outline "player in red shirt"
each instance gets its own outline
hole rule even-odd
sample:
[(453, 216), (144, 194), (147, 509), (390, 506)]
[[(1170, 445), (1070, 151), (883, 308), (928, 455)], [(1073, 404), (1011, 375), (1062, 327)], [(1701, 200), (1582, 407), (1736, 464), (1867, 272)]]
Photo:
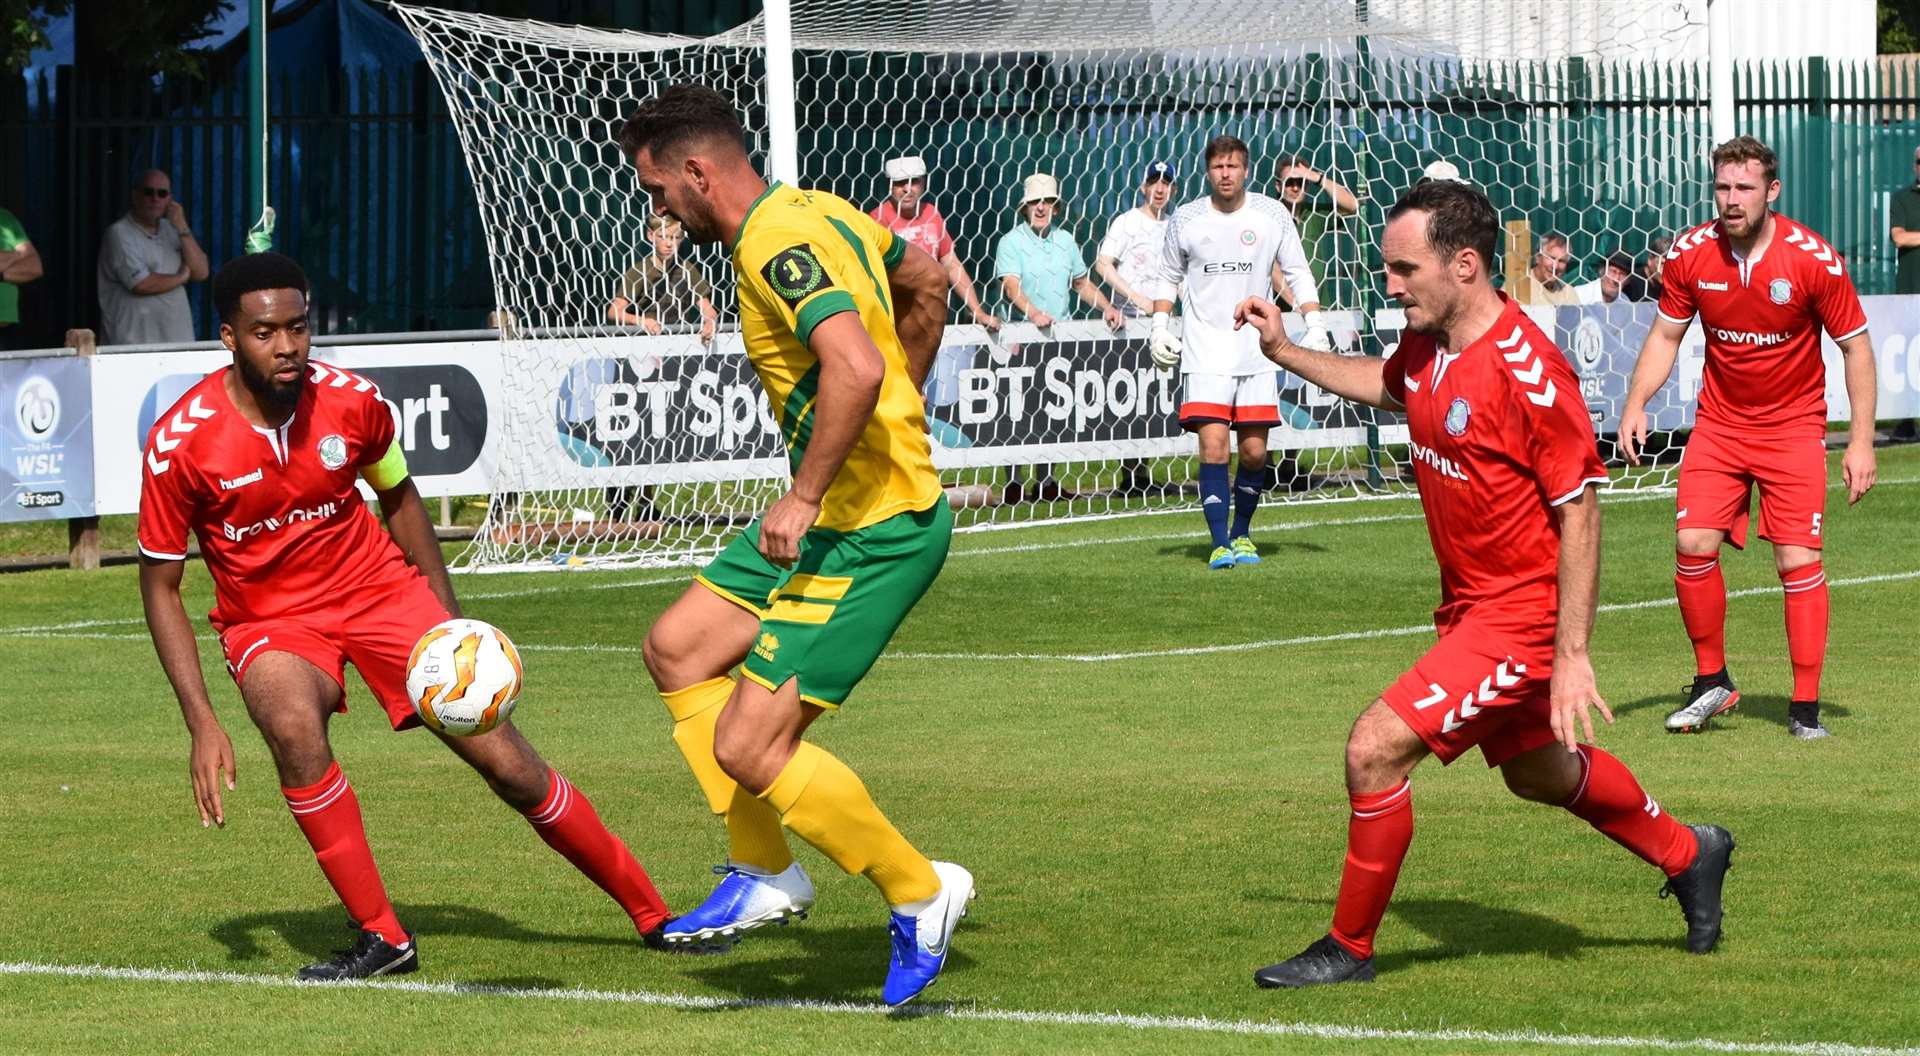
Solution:
[(1683, 622), (1696, 652), (1696, 673), (1685, 703), (1665, 720), (1669, 732), (1699, 731), (1716, 715), (1735, 708), (1740, 696), (1726, 668), (1724, 637), (1726, 591), (1717, 556), (1724, 540), (1744, 549), (1751, 489), (1760, 491), (1759, 535), (1774, 544), (1776, 569), (1782, 584), (1793, 685), (1788, 724), (1791, 734), (1807, 740), (1829, 735), (1819, 718), (1819, 686), (1828, 630), (1828, 591), (1821, 559), (1826, 481), (1826, 405), (1821, 330), (1831, 335), (1844, 354), (1846, 387), (1852, 403), (1850, 440), (1841, 465), (1851, 506), (1873, 486), (1877, 467), (1872, 445), (1876, 387), (1873, 351), (1865, 314), (1838, 252), (1807, 228), (1770, 209), (1781, 189), (1774, 152), (1752, 136), (1740, 136), (1713, 153), (1718, 220), (1679, 235), (1668, 253), (1658, 314), (1636, 363), (1619, 429), (1623, 453), (1637, 465), (1648, 430), (1647, 404), (1673, 370), (1680, 341), (1697, 314), (1706, 334), (1705, 372), (1693, 431), (1681, 463), (1677, 491), (1677, 552), (1675, 586)]
[(1436, 181), (1413, 188), (1389, 212), (1382, 243), (1387, 293), (1405, 309), (1407, 335), (1386, 361), (1307, 350), (1288, 342), (1279, 308), (1257, 297), (1241, 304), (1235, 317), (1258, 328), (1263, 353), (1283, 368), (1350, 400), (1406, 413), (1414, 471), (1442, 583), (1437, 643), (1358, 718), (1346, 746), (1346, 780), (1351, 806), (1348, 849), (1330, 932), (1297, 956), (1254, 973), (1261, 987), (1293, 987), (1373, 979), (1373, 943), (1414, 831), (1409, 774), (1430, 753), (1447, 765), (1474, 745), (1521, 798), (1563, 807), (1663, 871), (1685, 914), (1688, 950), (1708, 953), (1721, 935), (1721, 889), (1734, 841), (1717, 825), (1682, 825), (1660, 807), (1619, 760), (1592, 745), (1591, 706), (1613, 718), (1597, 691), (1587, 645), (1596, 609), (1601, 519), (1595, 487), (1606, 479), (1576, 377), (1558, 348), (1490, 280), (1498, 220), (1484, 194), (1464, 184)]
[[(428, 515), (406, 468), (390, 411), (371, 381), (308, 358), (307, 279), (294, 260), (265, 252), (233, 260), (214, 278), (213, 293), (233, 365), (208, 375), (155, 421), (146, 449), (138, 529), (141, 591), (149, 629), (192, 736), (190, 772), (203, 826), (225, 822), (220, 784), (235, 788), (233, 748), (212, 707), (180, 591), (189, 531), (197, 537), (216, 591), (211, 619), (246, 707), (272, 753), (286, 801), (359, 933), (353, 947), (298, 972), (305, 980), (336, 980), (415, 971), (419, 962), (416, 940), (397, 919), (367, 843), (357, 799), (331, 752), (327, 730), (331, 713), (345, 710), (344, 663), (352, 661), (397, 730), (420, 725), (405, 688), (406, 659), (422, 632), (459, 611)], [(509, 721), (480, 736), (440, 738), (553, 847), (619, 902), (649, 946), (659, 946), (668, 908), (627, 847), (603, 825), (587, 797), (549, 767)], [(355, 486), (362, 478), (374, 489), (387, 523), (384, 533)]]

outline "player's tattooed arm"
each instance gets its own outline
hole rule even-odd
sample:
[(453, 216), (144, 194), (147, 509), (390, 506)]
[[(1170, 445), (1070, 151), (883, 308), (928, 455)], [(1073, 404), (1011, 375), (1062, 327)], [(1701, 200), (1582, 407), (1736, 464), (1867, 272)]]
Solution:
[(201, 670), (198, 646), (179, 593), (185, 561), (141, 556), (140, 587), (147, 624), (163, 668), (173, 688), (191, 736), (190, 773), (196, 804), (204, 827), (210, 824), (225, 826), (221, 784), (229, 791), (235, 787), (236, 767), (230, 740), (214, 713)]
[(911, 377), (917, 390), (922, 387), (939, 348), (946, 318), (950, 275), (930, 254), (909, 243), (898, 262), (887, 270), (888, 282), (895, 309), (895, 328), (907, 357)]
[(1613, 723), (1613, 713), (1599, 694), (1588, 648), (1596, 612), (1600, 559), (1601, 521), (1597, 488), (1589, 483), (1576, 495), (1554, 507), (1561, 531), (1558, 565), (1559, 604), (1557, 613), (1554, 663), (1550, 682), (1551, 704), (1550, 725), (1557, 739), (1573, 753), (1582, 737), (1591, 743), (1595, 737), (1590, 708), (1596, 705), (1607, 723)]
[(460, 616), (461, 612), (453, 591), (440, 546), (429, 515), (410, 475), (390, 488), (376, 492), (388, 530), (408, 562), (425, 576), (431, 589), (452, 616)]
[(1364, 356), (1348, 356), (1300, 347), (1289, 339), (1284, 328), (1283, 310), (1271, 301), (1254, 297), (1242, 302), (1235, 310), (1235, 327), (1253, 326), (1259, 335), (1262, 354), (1277, 365), (1319, 387), (1349, 400), (1388, 410), (1401, 410), (1402, 406), (1385, 387), (1385, 360)]

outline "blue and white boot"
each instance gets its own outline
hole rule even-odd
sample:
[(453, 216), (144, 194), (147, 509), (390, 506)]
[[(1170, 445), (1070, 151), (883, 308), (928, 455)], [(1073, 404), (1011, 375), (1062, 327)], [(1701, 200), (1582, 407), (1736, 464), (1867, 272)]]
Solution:
[(940, 973), (947, 958), (951, 936), (976, 893), (970, 872), (957, 864), (936, 861), (931, 864), (942, 885), (929, 907), (914, 915), (892, 913), (889, 926), (893, 951), (883, 989), (883, 1001), (890, 1006), (899, 1006), (911, 1000), (932, 984)]
[(674, 945), (729, 946), (744, 932), (773, 923), (785, 924), (791, 919), (804, 919), (815, 901), (815, 891), (810, 879), (797, 861), (777, 875), (745, 870), (730, 862), (713, 870), (723, 878), (698, 908), (667, 923), (662, 934), (663, 941)]

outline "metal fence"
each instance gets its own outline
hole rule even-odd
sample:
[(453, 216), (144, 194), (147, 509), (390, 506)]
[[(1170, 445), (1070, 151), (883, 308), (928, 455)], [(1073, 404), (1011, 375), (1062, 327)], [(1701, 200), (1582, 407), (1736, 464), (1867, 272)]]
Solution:
[[(1314, 113), (1299, 125), (1361, 146), (1349, 178), (1367, 189), (1376, 212), (1442, 143), (1494, 193), (1503, 214), (1575, 234), (1590, 257), (1612, 250), (1620, 232), (1668, 232), (1710, 215), (1706, 160), (1677, 145), (1703, 143), (1707, 114), (1704, 63), (1598, 63), (1575, 60), (1466, 67), (1401, 62), (1357, 73), (1350, 64), (1312, 74), (1273, 101)], [(316, 321), (323, 334), (484, 326), (494, 296), (474, 194), (442, 96), (423, 64), (393, 70), (327, 70), (323, 76), (279, 78), (272, 87), (270, 198), (281, 215), (275, 245), (301, 259), (314, 279)], [(23, 288), (23, 325), (11, 344), (57, 344), (61, 330), (97, 322), (96, 255), (102, 231), (125, 209), (134, 177), (147, 166), (167, 169), (214, 264), (239, 253), (244, 235), (244, 107), (239, 79), (102, 79), (65, 69), (0, 83), (0, 204), (20, 216), (46, 262), (46, 279)], [(1783, 158), (1783, 211), (1817, 228), (1847, 256), (1862, 293), (1892, 292), (1895, 258), (1887, 233), (1887, 196), (1913, 182), (1912, 150), (1920, 141), (1920, 80), (1912, 63), (1835, 63), (1815, 58), (1740, 66), (1738, 125), (1773, 144)], [(886, 107), (835, 108), (832, 88), (808, 86), (803, 63), (802, 125), (851, 133)], [(950, 109), (957, 130), (1007, 108), (1006, 98), (957, 95), (898, 104)], [(1012, 86), (1027, 134), (1044, 136), (1050, 100), (1044, 83)], [(954, 212), (967, 217), (999, 213), (1005, 186), (974, 185)], [(871, 195), (871, 173), (823, 172), (808, 176), (857, 200)], [(213, 337), (207, 284), (190, 286), (199, 337)], [(1347, 256), (1371, 269), (1367, 216)], [(1122, 118), (1134, 101), (1094, 101)], [(1270, 146), (1314, 149), (1307, 139)]]
[[(424, 63), (392, 71), (330, 69), (324, 76), (275, 78), (268, 173), (279, 218), (275, 246), (302, 259), (315, 284), (313, 302), (319, 326), (326, 332), (429, 329), (483, 325), (492, 297), (473, 194), (450, 120)], [(0, 203), (19, 215), (44, 258), (46, 279), (23, 288), (27, 338), (56, 338), (63, 329), (97, 322), (96, 256), (101, 233), (126, 209), (133, 180), (147, 167), (165, 169), (214, 265), (241, 252), (246, 229), (243, 144), (246, 122), (241, 82), (79, 77), (65, 67), (0, 89)], [(214, 336), (208, 284), (188, 286), (199, 338)]]

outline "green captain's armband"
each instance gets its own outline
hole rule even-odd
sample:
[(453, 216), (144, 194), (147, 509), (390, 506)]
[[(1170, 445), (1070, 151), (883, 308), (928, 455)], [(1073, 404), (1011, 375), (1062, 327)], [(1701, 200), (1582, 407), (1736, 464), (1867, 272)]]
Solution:
[(387, 491), (407, 479), (409, 472), (399, 438), (396, 436), (385, 455), (379, 461), (362, 468), (361, 473), (364, 480), (376, 491)]

